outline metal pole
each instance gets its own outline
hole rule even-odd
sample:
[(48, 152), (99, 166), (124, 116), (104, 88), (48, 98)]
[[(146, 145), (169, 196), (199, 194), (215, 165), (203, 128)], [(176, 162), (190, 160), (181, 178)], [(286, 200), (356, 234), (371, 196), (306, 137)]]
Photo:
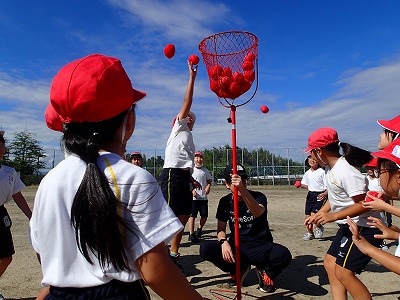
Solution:
[(290, 169), (289, 154), (289, 147), (287, 150), (287, 173), (288, 185), (290, 185)]
[(257, 183), (258, 187), (260, 185), (259, 178), (259, 155), (258, 148), (256, 154), (257, 166)]
[(153, 166), (154, 166), (153, 173), (153, 177), (156, 178), (156, 156), (157, 150), (155, 149), (154, 159)]
[(215, 184), (215, 162), (214, 149), (215, 149), (213, 146), (212, 153), (212, 170), (213, 184)]

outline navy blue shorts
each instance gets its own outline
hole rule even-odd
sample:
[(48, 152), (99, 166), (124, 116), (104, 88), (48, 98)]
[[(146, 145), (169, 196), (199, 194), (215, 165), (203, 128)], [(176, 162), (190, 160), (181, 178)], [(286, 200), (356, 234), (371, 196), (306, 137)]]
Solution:
[(4, 205), (0, 205), (0, 239), (1, 243), (0, 250), (0, 259), (10, 257), (15, 253), (11, 231), (11, 226), (12, 224), (11, 219)]
[(166, 168), (162, 170), (161, 179), (161, 189), (164, 197), (175, 214), (177, 216), (181, 215), (185, 215), (189, 216), (191, 214), (193, 198), (192, 192), (193, 186), (191, 179), (191, 175), (189, 171), (183, 169), (175, 168)]
[(208, 200), (193, 200), (192, 207), (192, 211), (190, 216), (196, 218), (198, 213), (200, 213), (200, 217), (205, 218), (209, 217), (208, 216)]
[(306, 198), (305, 210), (305, 214), (307, 215), (311, 215), (311, 213), (315, 213), (319, 211), (325, 202), (323, 200), (319, 201), (318, 200), (318, 195), (324, 192), (317, 192), (309, 191)]
[[(336, 264), (353, 272), (360, 274), (365, 267), (371, 259), (370, 257), (362, 253), (354, 244), (352, 240), (352, 234), (350, 230), (348, 225), (339, 225), (339, 228), (337, 232), (327, 253), (328, 254), (336, 258)], [(375, 247), (379, 247), (383, 240), (374, 238), (374, 234), (381, 234), (381, 231), (376, 228), (364, 227), (358, 227), (359, 231), (364, 238)]]
[(62, 299), (69, 300), (91, 300), (102, 299), (125, 300), (145, 300), (150, 299), (150, 295), (142, 280), (138, 280), (133, 282), (124, 282), (113, 280), (108, 283), (99, 286), (83, 288), (68, 288), (50, 287), (50, 293), (45, 298), (45, 300), (58, 300)]

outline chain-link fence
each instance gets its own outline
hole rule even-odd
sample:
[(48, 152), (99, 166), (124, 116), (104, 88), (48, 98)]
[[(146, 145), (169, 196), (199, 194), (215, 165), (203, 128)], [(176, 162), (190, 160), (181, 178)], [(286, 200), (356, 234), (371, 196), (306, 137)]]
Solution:
[[(296, 148), (274, 148), (266, 150), (261, 148), (259, 149), (249, 150), (245, 149), (237, 149), (237, 162), (244, 166), (249, 176), (249, 184), (254, 185), (291, 185), (296, 180), (302, 177), (307, 168), (305, 164), (305, 160), (308, 155), (304, 153), (304, 149)], [(228, 148), (213, 148), (203, 150), (205, 157), (204, 165), (208, 168), (213, 178), (213, 184), (224, 184), (223, 175), (223, 171), (228, 164), (232, 162), (232, 149)], [(149, 172), (158, 180), (160, 179), (164, 161), (164, 149), (142, 150), (138, 148), (128, 152), (125, 156), (129, 162), (131, 152), (138, 151), (143, 155), (143, 167)], [(47, 165), (41, 172), (45, 174), (62, 160), (64, 159), (64, 152), (59, 149), (45, 149), (47, 155), (44, 161)]]

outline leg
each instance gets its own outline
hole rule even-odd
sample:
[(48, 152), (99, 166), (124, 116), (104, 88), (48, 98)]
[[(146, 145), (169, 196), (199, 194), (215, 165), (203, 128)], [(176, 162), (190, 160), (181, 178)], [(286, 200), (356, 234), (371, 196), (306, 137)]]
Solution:
[(189, 232), (190, 235), (194, 233), (195, 218), (191, 216), (190, 217), (188, 222)]
[(207, 220), (207, 217), (203, 218), (203, 217), (200, 219), (199, 228), (200, 229), (202, 230)]
[(336, 259), (335, 257), (330, 255), (331, 254), (326, 254), (324, 260), (324, 265), (325, 269), (327, 272), (333, 300), (347, 300), (347, 293), (346, 289), (336, 276)]
[(212, 241), (205, 241), (200, 244), (200, 255), (204, 260), (209, 261), (224, 272), (230, 272), (231, 274), (235, 274), (236, 269), (235, 268), (235, 264), (229, 263), (224, 260), (222, 256), (222, 252), (221, 247), (218, 242), (219, 241), (214, 240)]
[[(180, 242), (181, 242), (184, 231), (184, 229), (182, 229), (178, 234), (173, 237), (171, 241), (171, 245), (170, 249), (171, 253), (175, 254), (179, 252)], [(189, 217), (189, 215), (179, 215), (178, 217), (184, 227), (188, 221)]]
[(336, 277), (350, 294), (353, 298), (355, 300), (372, 300), (370, 293), (366, 287), (355, 275), (355, 273), (338, 265), (336, 265), (336, 269), (335, 271)]
[(0, 277), (1, 277), (8, 267), (12, 261), (12, 256), (8, 256), (10, 257), (1, 258), (0, 261)]

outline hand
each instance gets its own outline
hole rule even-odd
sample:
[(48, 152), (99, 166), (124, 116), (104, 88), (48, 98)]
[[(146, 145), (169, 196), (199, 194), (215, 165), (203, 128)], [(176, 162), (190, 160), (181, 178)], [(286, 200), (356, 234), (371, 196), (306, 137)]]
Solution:
[(237, 187), (239, 190), (244, 188), (244, 189), (246, 188), (241, 178), (238, 174), (231, 174), (231, 183), (232, 185)]
[(193, 64), (192, 63), (188, 61), (189, 74), (194, 80), (197, 74), (197, 71), (198, 65), (193, 66)]
[(371, 222), (366, 223), (371, 226), (373, 226), (380, 230), (383, 233), (381, 234), (375, 234), (374, 237), (378, 239), (383, 239), (398, 240), (399, 236), (399, 233), (387, 227), (386, 226), (382, 221), (381, 219), (370, 216), (368, 218)]
[(369, 193), (368, 196), (373, 201), (362, 201), (361, 203), (363, 207), (363, 208), (370, 209), (376, 212), (378, 212), (385, 211), (390, 204), (387, 203), (378, 197), (382, 197), (381, 196), (379, 193), (377, 198)]
[(198, 195), (196, 191), (195, 190), (194, 188), (192, 191), (192, 196), (196, 198), (197, 198)]
[(229, 242), (225, 241), (221, 246), (222, 254), (223, 259), (227, 262), (230, 263), (235, 263), (235, 257), (232, 251), (232, 249), (229, 243)]
[(315, 215), (314, 223), (318, 226), (323, 225), (330, 222), (335, 221), (332, 218), (332, 214), (328, 212), (326, 212), (318, 211)]
[(347, 222), (349, 226), (349, 228), (352, 233), (352, 238), (353, 242), (361, 252), (368, 255), (367, 253), (370, 248), (370, 247), (374, 247), (362, 236), (361, 236), (359, 232), (358, 227), (354, 221), (348, 216), (347, 217)]

